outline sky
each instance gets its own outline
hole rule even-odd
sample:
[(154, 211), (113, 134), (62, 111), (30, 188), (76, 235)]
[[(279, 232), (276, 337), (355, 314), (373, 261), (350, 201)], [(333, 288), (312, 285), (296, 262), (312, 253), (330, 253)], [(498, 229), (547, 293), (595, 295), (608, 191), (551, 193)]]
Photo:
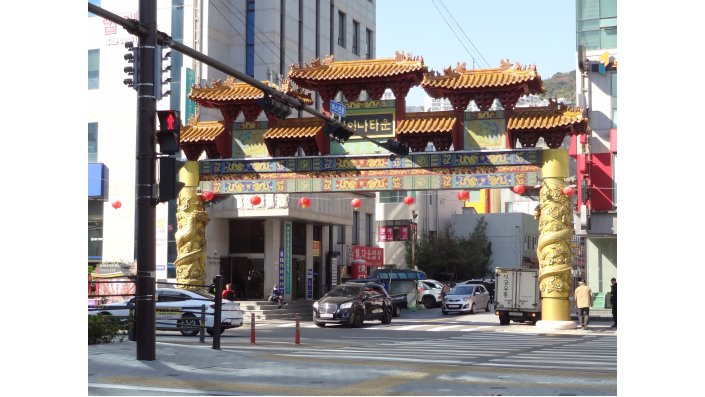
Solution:
[[(568, 72), (576, 69), (575, 0), (508, 1), (450, 0), (377, 0), (376, 32), (376, 58), (394, 57), (396, 50), (422, 56), (428, 68), (440, 72), (445, 68), (465, 62), (467, 68), (498, 68), (502, 59), (508, 59), (513, 65), (516, 61), (524, 65), (535, 64), (542, 79), (546, 80), (558, 72)], [(407, 97), (407, 105), (422, 105), (425, 92), (419, 87), (414, 87)]]

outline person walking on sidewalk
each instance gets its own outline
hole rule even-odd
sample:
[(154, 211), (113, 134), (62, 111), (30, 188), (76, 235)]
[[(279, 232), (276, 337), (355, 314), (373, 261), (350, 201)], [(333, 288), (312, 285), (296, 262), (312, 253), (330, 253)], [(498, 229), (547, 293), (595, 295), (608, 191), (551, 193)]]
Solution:
[(616, 328), (617, 326), (617, 285), (616, 278), (611, 278), (611, 286), (610, 299), (610, 303), (612, 307), (612, 315), (614, 323), (611, 327)]
[(574, 298), (578, 312), (579, 319), (580, 325), (584, 330), (588, 330), (589, 316), (589, 310), (592, 303), (592, 292), (590, 288), (585, 284), (582, 278), (578, 278), (579, 286), (575, 290), (574, 294)]

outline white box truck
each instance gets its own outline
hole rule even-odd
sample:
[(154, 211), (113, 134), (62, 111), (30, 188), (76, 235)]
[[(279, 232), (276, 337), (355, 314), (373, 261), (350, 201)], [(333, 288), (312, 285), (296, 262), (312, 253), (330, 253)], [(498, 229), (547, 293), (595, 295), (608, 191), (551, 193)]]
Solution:
[(495, 275), (495, 313), (499, 317), (500, 325), (509, 325), (511, 320), (517, 322), (530, 322), (534, 324), (541, 319), (541, 301), (538, 278), (539, 274), (539, 269), (496, 268)]

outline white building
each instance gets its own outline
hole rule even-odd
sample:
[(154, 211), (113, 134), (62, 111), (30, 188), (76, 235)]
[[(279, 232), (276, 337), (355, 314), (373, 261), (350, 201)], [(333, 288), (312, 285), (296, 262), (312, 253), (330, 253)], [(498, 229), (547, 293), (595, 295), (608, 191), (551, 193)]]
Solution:
[[(205, 2), (201, 0), (158, 0), (157, 5), (157, 28), (174, 39), (259, 80), (275, 80), (286, 75), (291, 64), (306, 62), (332, 54), (339, 60), (375, 58), (376, 6), (372, 0), (332, 1), (239, 0), (220, 2)], [(242, 200), (232, 197), (210, 208), (211, 221), (206, 231), (209, 261), (206, 266), (207, 279), (227, 271), (241, 298), (261, 298), (275, 281), (274, 265), (278, 262), (280, 241), (287, 223), (296, 231), (303, 230), (303, 236), (295, 236), (291, 288), (287, 295), (295, 299), (319, 295), (331, 282), (329, 251), (341, 252), (333, 246), (339, 243), (347, 244), (374, 245), (374, 205), (370, 197), (354, 216), (348, 198), (325, 194), (311, 197), (312, 205), (307, 211), (287, 205), (299, 197), (268, 198), (272, 204), (255, 211), (243, 207)], [(120, 26), (97, 16), (89, 15), (87, 19), (88, 74), (89, 176), (89, 264), (104, 261), (131, 261), (134, 257), (135, 202), (136, 92), (122, 83), (125, 78), (125, 42), (137, 40)], [(208, 83), (228, 76), (172, 50), (170, 61), (172, 82), (162, 90), (172, 93), (157, 103), (157, 109), (179, 109), (184, 125), (195, 112), (187, 99), (189, 86), (194, 83)], [(173, 236), (176, 224), (173, 209), (166, 203), (157, 207), (156, 258), (157, 278), (166, 278), (166, 264), (176, 258)], [(138, 19), (138, 0), (92, 0), (101, 8), (126, 18)], [(248, 251), (259, 241), (249, 240), (243, 249), (235, 235), (243, 230), (253, 233), (261, 228), (268, 244), (256, 252)], [(222, 116), (214, 112), (202, 111), (201, 120), (221, 120)], [(296, 270), (304, 284), (296, 284)], [(257, 280), (247, 280), (253, 269)], [(320, 109), (318, 97), (313, 105)]]

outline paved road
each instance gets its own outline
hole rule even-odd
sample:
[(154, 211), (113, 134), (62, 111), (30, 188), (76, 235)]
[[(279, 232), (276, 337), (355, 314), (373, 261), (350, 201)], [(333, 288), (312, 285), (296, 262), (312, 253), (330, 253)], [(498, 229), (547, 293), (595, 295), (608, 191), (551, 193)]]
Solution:
[(499, 395), (617, 395), (617, 331), (608, 327), (609, 323), (595, 323), (591, 331), (575, 330), (548, 332), (529, 325), (514, 324), (504, 327), (498, 326), (495, 315), (490, 313), (465, 316), (442, 316), (430, 310), (405, 314), (388, 325), (372, 322), (359, 329), (332, 327), (318, 328), (308, 321), (301, 324), (301, 345), (294, 346), (294, 322), (269, 322), (257, 325), (257, 344), (250, 344), (249, 327), (225, 331), (220, 350), (210, 349), (211, 337), (203, 344), (196, 338), (184, 337), (172, 332), (157, 333), (157, 361), (135, 361), (135, 345), (131, 342), (89, 346), (89, 395), (245, 395)]

